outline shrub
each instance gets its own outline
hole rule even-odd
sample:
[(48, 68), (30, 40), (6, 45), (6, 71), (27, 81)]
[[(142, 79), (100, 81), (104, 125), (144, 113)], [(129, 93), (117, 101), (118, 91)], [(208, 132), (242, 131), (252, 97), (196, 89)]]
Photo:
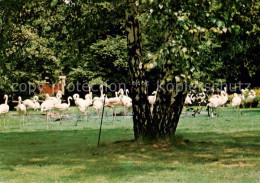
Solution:
[(260, 109), (260, 96), (257, 96), (254, 100), (253, 105), (252, 103), (252, 107), (259, 107)]
[(259, 97), (260, 97), (260, 88), (255, 88), (254, 91), (256, 92), (256, 96)]

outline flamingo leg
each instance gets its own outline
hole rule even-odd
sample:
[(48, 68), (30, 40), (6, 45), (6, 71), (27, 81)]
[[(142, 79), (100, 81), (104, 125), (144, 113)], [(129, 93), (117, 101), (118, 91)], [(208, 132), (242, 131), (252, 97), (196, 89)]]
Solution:
[(126, 107), (124, 105), (124, 118), (126, 118)]
[(5, 113), (4, 115), (4, 130), (5, 128), (5, 122), (6, 124)]
[(28, 123), (30, 123), (30, 120), (28, 114), (27, 116), (26, 114)]
[(49, 121), (48, 116), (48, 112), (46, 110), (46, 119), (47, 131), (48, 129), (48, 119)]
[(21, 117), (19, 113), (19, 121), (20, 127), (21, 129), (21, 123), (22, 125), (21, 121)]
[(78, 116), (77, 122), (76, 120), (75, 126), (77, 126), (78, 121), (80, 120), (81, 114)]
[(112, 108), (112, 112), (113, 120), (115, 119), (115, 113), (114, 108)]
[(27, 114), (27, 120), (29, 124), (30, 122), (30, 118), (29, 111), (27, 111), (26, 116)]
[(62, 111), (60, 114), (60, 126), (62, 123)]

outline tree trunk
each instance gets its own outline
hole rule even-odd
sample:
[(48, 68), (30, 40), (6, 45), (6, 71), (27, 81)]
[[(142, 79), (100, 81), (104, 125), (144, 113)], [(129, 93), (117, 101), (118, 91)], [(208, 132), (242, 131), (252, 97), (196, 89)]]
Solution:
[(151, 122), (150, 117), (149, 107), (147, 97), (147, 86), (145, 83), (145, 71), (143, 66), (142, 45), (142, 40), (140, 24), (136, 17), (138, 14), (138, 8), (131, 0), (127, 0), (126, 20), (127, 43), (128, 49), (128, 60), (131, 76), (131, 81), (133, 88), (133, 111), (134, 133), (136, 139), (146, 136), (149, 131), (148, 126), (149, 122)]
[(181, 90), (178, 92), (176, 92), (176, 88), (168, 88), (167, 85), (172, 85), (172, 83), (166, 83), (166, 81), (164, 85), (163, 83), (159, 89), (158, 88), (158, 93), (156, 98), (156, 102), (154, 106), (153, 113), (153, 131), (152, 133), (154, 138), (158, 137), (173, 136), (175, 133), (179, 120), (183, 107), (186, 95), (185, 91)]
[[(134, 130), (135, 138), (137, 139), (146, 137), (150, 138), (154, 138), (172, 135), (175, 133), (179, 119), (183, 106), (186, 95), (184, 92), (175, 93), (175, 87), (171, 90), (162, 89), (167, 85), (166, 79), (163, 80), (164, 83), (161, 88), (158, 89), (158, 92), (155, 107), (154, 105), (153, 115), (151, 115), (150, 106), (147, 99), (148, 94), (147, 92), (149, 87), (145, 84), (146, 82), (145, 70), (143, 66), (142, 45), (142, 40), (140, 24), (136, 17), (138, 16), (138, 6), (135, 5), (132, 0), (127, 0), (126, 21), (127, 42), (128, 50), (128, 60), (131, 76), (131, 80), (133, 88), (133, 116)], [(162, 77), (160, 78), (165, 78), (165, 75), (167, 72), (167, 67), (163, 67), (166, 69), (162, 69)]]

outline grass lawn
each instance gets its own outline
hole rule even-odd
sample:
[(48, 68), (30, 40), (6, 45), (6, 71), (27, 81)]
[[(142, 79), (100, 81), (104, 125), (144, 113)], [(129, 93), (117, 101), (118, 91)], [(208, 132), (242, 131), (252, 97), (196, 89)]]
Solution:
[[(63, 121), (61, 126), (58, 121), (50, 124), (47, 132), (45, 116), (34, 113), (30, 117), (31, 121), (20, 128), (19, 123), (19, 118), (15, 111), (9, 112), (5, 130), (1, 121), (0, 126), (0, 182), (123, 182), (237, 182), (260, 182), (260, 109), (244, 109), (242, 116), (227, 108), (220, 112), (220, 116), (212, 121), (204, 114), (199, 115), (195, 118), (190, 115), (182, 115), (176, 134), (176, 139), (148, 142), (133, 141), (132, 118), (117, 117), (114, 121), (111, 117), (105, 117), (103, 127), (101, 139), (101, 146), (97, 148), (97, 142), (100, 120), (92, 116), (87, 120), (81, 121), (75, 127), (76, 116)], [(68, 112), (75, 113), (75, 107)]]

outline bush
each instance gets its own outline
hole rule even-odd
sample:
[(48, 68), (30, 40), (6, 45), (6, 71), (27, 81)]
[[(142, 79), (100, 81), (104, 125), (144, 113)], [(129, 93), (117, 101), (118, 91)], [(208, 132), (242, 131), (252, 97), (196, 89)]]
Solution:
[(260, 108), (260, 96), (257, 96), (254, 100), (253, 105), (252, 103), (252, 107), (256, 107)]
[(254, 91), (256, 92), (256, 96), (259, 97), (260, 97), (260, 88), (255, 88)]

